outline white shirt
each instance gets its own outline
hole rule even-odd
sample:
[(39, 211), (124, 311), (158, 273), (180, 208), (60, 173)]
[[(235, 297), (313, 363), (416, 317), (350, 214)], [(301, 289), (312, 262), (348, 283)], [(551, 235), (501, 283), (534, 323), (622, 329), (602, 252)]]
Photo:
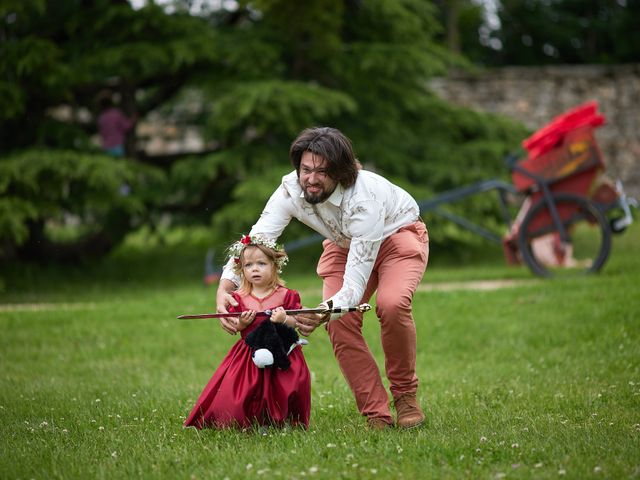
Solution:
[[(306, 202), (295, 171), (283, 177), (282, 182), (268, 201), (259, 219), (250, 231), (250, 235), (261, 234), (274, 240), (279, 237), (292, 218), (297, 219), (341, 247), (349, 248), (342, 287), (331, 299), (335, 307), (355, 306), (360, 302), (373, 268), (382, 241), (403, 227), (416, 221), (419, 217), (419, 208), (415, 200), (404, 190), (378, 175), (369, 171), (359, 170), (355, 184), (345, 190), (339, 183), (329, 199), (315, 205)], [(233, 273), (231, 261), (225, 266), (222, 277), (239, 285), (239, 278)]]

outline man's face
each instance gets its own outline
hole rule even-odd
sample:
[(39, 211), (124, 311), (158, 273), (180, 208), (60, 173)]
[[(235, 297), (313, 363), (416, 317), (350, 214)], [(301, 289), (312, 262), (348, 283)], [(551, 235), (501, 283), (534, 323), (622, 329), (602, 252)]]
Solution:
[(333, 192), (337, 186), (337, 182), (327, 175), (326, 168), (327, 162), (323, 157), (316, 155), (306, 150), (301, 157), (299, 176), (299, 182), (303, 191), (304, 197), (307, 202), (313, 204), (317, 204), (325, 201)]

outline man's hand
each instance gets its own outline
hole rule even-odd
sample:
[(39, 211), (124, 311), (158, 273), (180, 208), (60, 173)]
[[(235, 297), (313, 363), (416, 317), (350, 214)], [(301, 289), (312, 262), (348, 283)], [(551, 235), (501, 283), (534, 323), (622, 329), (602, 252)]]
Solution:
[[(237, 306), (238, 302), (233, 298), (230, 292), (235, 289), (235, 284), (228, 280), (222, 279), (220, 283), (216, 296), (217, 313), (229, 313), (227, 309), (231, 306)], [(221, 327), (229, 334), (234, 335), (238, 332), (238, 319), (231, 317), (225, 317), (219, 319)]]
[[(309, 336), (318, 326), (328, 321), (330, 314), (318, 314), (309, 313), (305, 314), (299, 314), (295, 316), (296, 322), (296, 327), (302, 336)], [(326, 307), (326, 305), (320, 305), (320, 307)]]

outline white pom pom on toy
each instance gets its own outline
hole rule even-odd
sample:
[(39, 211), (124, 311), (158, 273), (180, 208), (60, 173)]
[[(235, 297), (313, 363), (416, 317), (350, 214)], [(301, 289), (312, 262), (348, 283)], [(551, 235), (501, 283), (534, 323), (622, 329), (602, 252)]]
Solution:
[(259, 368), (264, 368), (267, 366), (273, 365), (274, 361), (273, 354), (267, 349), (259, 349), (254, 352), (252, 358), (255, 365)]

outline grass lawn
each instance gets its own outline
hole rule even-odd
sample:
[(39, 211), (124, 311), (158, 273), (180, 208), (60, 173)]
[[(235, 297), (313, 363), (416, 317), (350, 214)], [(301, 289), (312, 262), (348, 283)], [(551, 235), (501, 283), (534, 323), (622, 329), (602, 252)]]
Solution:
[[(4, 274), (5, 290), (0, 297), (0, 478), (182, 478), (186, 479), (285, 478), (487, 478), (640, 478), (640, 226), (636, 225), (615, 239), (611, 258), (600, 275), (555, 281), (534, 281), (526, 269), (505, 267), (499, 258), (453, 267), (437, 263), (437, 250), (423, 283), (429, 286), (477, 280), (511, 279), (517, 286), (492, 290), (449, 288), (418, 291), (414, 305), (418, 334), (419, 396), (428, 413), (427, 425), (412, 431), (367, 432), (334, 359), (325, 331), (317, 330), (304, 351), (313, 376), (311, 429), (272, 430), (267, 433), (182, 429), (183, 420), (226, 351), (238, 339), (224, 333), (214, 320), (177, 321), (176, 315), (213, 310), (214, 289), (201, 284), (200, 256), (182, 256), (180, 262), (194, 262), (193, 275), (178, 275), (160, 262), (118, 255), (88, 272), (73, 269), (62, 273), (24, 267)], [(310, 275), (288, 276), (289, 286), (300, 290), (305, 304), (314, 305), (320, 300), (319, 281)], [(375, 356), (382, 359), (376, 315), (368, 313), (365, 330)], [(139, 271), (153, 272), (151, 281), (138, 275)]]

